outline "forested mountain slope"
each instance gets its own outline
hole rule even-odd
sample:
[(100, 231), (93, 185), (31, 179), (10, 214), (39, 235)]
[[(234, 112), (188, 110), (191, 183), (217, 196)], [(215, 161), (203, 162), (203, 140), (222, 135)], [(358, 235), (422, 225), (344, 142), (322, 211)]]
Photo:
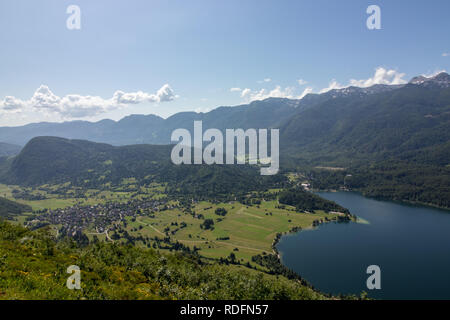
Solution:
[[(312, 159), (332, 162), (342, 158), (346, 162), (350, 160), (385, 160), (392, 157), (413, 161), (421, 161), (441, 165), (449, 164), (449, 157), (445, 162), (445, 155), (449, 155), (450, 127), (450, 85), (446, 88), (410, 84), (399, 89), (361, 98), (349, 98), (343, 97), (332, 99), (298, 114), (286, 121), (281, 128), (281, 139), (282, 149), (291, 156), (297, 156), (302, 159), (309, 155)], [(424, 157), (424, 151), (429, 155)], [(333, 160), (330, 155), (334, 156)]]
[(115, 147), (110, 145), (81, 140), (71, 140), (55, 137), (38, 137), (31, 140), (16, 157), (0, 162), (0, 182), (9, 184), (30, 185), (40, 185), (48, 183), (63, 183), (70, 182), (75, 185), (94, 188), (102, 186), (107, 183), (120, 184), (123, 179), (130, 178), (135, 178), (138, 183), (149, 183), (154, 182), (167, 183), (170, 189), (184, 194), (209, 195), (216, 196), (253, 191), (275, 186), (285, 181), (285, 177), (281, 175), (261, 177), (258, 167), (246, 165), (174, 165), (169, 157), (173, 146), (163, 145), (136, 145)]

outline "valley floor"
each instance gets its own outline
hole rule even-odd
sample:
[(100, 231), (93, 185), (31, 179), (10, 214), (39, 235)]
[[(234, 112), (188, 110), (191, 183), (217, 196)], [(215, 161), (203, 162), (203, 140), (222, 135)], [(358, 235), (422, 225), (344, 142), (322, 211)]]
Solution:
[[(313, 224), (337, 219), (339, 213), (329, 213), (319, 210), (312, 213), (298, 212), (293, 206), (280, 205), (276, 199), (257, 199), (256, 204), (243, 204), (237, 201), (225, 203), (215, 203), (211, 201), (193, 201), (189, 204), (180, 204), (177, 200), (166, 197), (163, 186), (159, 185), (148, 186), (137, 191), (123, 191), (132, 189), (128, 183), (120, 190), (109, 191), (101, 190), (85, 190), (83, 194), (72, 188), (66, 189), (64, 195), (55, 192), (62, 186), (43, 186), (39, 188), (30, 189), (14, 186), (0, 185), (0, 194), (21, 203), (28, 204), (35, 210), (42, 210), (42, 213), (27, 213), (13, 218), (15, 222), (32, 228), (37, 226), (37, 221), (41, 224), (51, 224), (55, 237), (63, 229), (72, 231), (81, 230), (90, 242), (99, 240), (122, 243), (131, 243), (139, 247), (163, 248), (173, 250), (174, 244), (179, 243), (206, 258), (213, 259), (226, 259), (233, 255), (234, 261), (257, 268), (262, 268), (252, 262), (252, 257), (261, 254), (273, 254), (272, 246), (276, 237), (293, 229), (310, 228)], [(107, 208), (106, 203), (124, 202), (124, 207)], [(214, 213), (219, 207), (227, 211), (225, 217)], [(20, 191), (29, 199), (19, 199), (12, 197)], [(213, 220), (213, 226), (207, 230), (204, 226), (205, 220)], [(78, 227), (80, 223), (77, 217), (83, 215), (84, 223), (83, 228)], [(100, 215), (106, 215), (109, 219), (99, 220)], [(136, 201), (132, 204), (125, 204), (130, 200)], [(94, 211), (91, 206), (100, 206)], [(66, 208), (74, 208), (72, 212)]]

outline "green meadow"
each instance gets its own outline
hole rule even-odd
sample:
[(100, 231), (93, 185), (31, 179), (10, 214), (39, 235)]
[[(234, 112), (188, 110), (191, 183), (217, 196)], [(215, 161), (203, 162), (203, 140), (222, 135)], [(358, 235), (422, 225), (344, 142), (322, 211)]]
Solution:
[[(287, 206), (283, 209), (277, 208), (277, 201), (262, 201), (260, 206), (247, 206), (240, 203), (229, 203), (213, 204), (209, 202), (201, 202), (195, 205), (194, 211), (196, 215), (204, 216), (200, 219), (176, 209), (163, 211), (156, 213), (154, 218), (150, 217), (138, 217), (135, 222), (129, 221), (127, 231), (134, 236), (162, 237), (169, 236), (172, 241), (178, 241), (191, 248), (198, 247), (201, 255), (210, 258), (227, 258), (232, 252), (242, 262), (250, 262), (252, 256), (263, 253), (272, 253), (272, 245), (277, 233), (285, 233), (296, 227), (305, 228), (310, 228), (315, 220), (332, 219), (338, 215), (327, 214), (322, 211), (318, 211), (313, 214), (299, 213), (292, 207)], [(215, 222), (213, 229), (204, 230), (201, 226), (205, 219), (211, 219)], [(224, 216), (215, 215), (216, 208), (225, 208), (228, 213)], [(179, 228), (183, 222), (187, 225), (183, 228)]]

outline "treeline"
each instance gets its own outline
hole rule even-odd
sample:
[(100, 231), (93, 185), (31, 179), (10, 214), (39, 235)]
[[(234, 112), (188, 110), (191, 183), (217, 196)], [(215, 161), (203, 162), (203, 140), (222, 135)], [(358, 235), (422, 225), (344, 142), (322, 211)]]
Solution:
[(282, 204), (294, 206), (299, 211), (304, 211), (313, 212), (316, 210), (322, 210), (326, 212), (334, 211), (336, 212), (349, 213), (348, 209), (345, 208), (332, 201), (327, 200), (320, 197), (312, 193), (303, 190), (299, 188), (292, 188), (280, 192), (278, 200)]
[(450, 167), (446, 166), (420, 165), (402, 161), (396, 161), (392, 160), (366, 166), (360, 166), (351, 168), (341, 171), (336, 171), (316, 170), (309, 173), (314, 189), (336, 189), (345, 188), (350, 190), (359, 191), (365, 195), (379, 199), (385, 200), (406, 201), (432, 205), (444, 208), (450, 208)]
[[(287, 184), (287, 178), (283, 175), (265, 176), (261, 176), (258, 168), (246, 165), (239, 166), (225, 165), (181, 165), (177, 167), (168, 167), (166, 172), (159, 177), (160, 181), (169, 183), (166, 189), (167, 194), (172, 194), (178, 197), (187, 197), (194, 198), (198, 200), (209, 200), (214, 199), (220, 202), (225, 202), (241, 198), (253, 191), (265, 191), (271, 188), (280, 188)], [(144, 183), (152, 180), (144, 181)]]
[(300, 281), (303, 285), (308, 285), (308, 283), (296, 273), (282, 264), (277, 256), (273, 254), (266, 254), (262, 254), (256, 255), (252, 257), (252, 261), (261, 266), (267, 269), (270, 274), (286, 276), (288, 279)]
[(450, 167), (445, 167), (418, 165), (391, 161), (372, 166), (367, 172), (364, 168), (358, 169), (354, 178), (348, 180), (350, 188), (361, 191), (365, 195), (380, 199), (402, 201), (414, 202), (433, 205), (445, 208), (450, 208)]

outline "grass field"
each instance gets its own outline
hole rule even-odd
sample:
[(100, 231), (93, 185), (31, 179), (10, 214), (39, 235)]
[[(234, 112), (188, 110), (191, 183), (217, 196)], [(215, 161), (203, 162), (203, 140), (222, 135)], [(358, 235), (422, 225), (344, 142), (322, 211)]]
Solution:
[[(161, 238), (169, 234), (173, 242), (176, 240), (192, 248), (195, 246), (200, 249), (200, 255), (211, 258), (225, 258), (233, 252), (239, 260), (245, 263), (251, 261), (251, 257), (264, 252), (272, 253), (272, 245), (277, 233), (286, 233), (295, 227), (310, 228), (315, 220), (319, 220), (327, 217), (331, 220), (335, 215), (318, 212), (314, 214), (298, 213), (291, 206), (284, 209), (275, 208), (279, 204), (275, 201), (263, 202), (258, 206), (246, 206), (239, 203), (215, 204), (204, 202), (197, 203), (194, 210), (197, 215), (202, 214), (205, 219), (214, 219), (214, 230), (204, 230), (200, 226), (205, 220), (196, 218), (189, 214), (185, 214), (178, 210), (168, 210), (157, 213), (154, 218), (146, 217), (138, 217), (135, 222), (130, 222), (126, 231), (135, 236), (141, 235), (152, 237), (157, 236)], [(224, 208), (229, 212), (223, 217), (215, 214), (215, 208)], [(182, 222), (186, 223), (186, 228), (179, 228)], [(229, 240), (219, 240), (228, 236)], [(174, 235), (170, 233), (178, 229)], [(175, 221), (179, 226), (172, 225)], [(144, 228), (139, 229), (140, 225)]]

